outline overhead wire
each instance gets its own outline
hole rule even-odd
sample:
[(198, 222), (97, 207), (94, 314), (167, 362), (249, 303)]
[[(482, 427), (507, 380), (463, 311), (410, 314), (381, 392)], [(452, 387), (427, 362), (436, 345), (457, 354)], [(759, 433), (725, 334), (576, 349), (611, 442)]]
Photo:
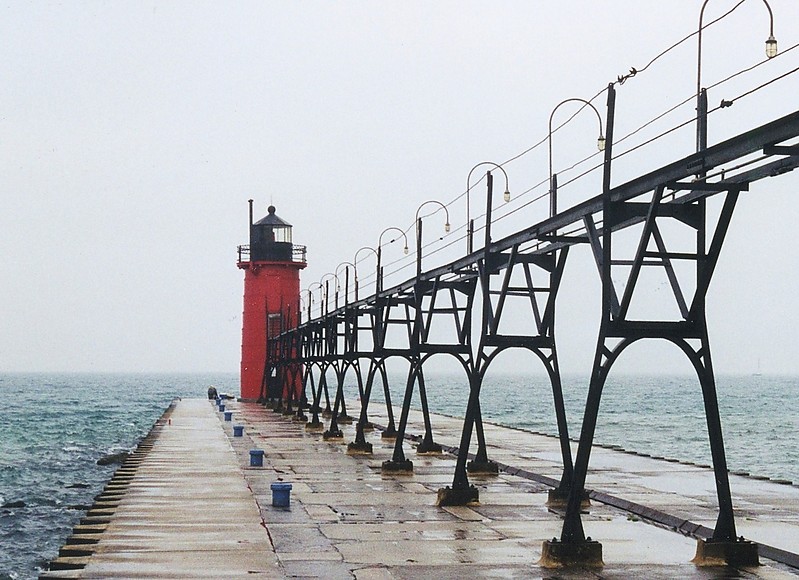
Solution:
[[(622, 85), (628, 80), (648, 70), (655, 62), (699, 33), (697, 30), (685, 36), (652, 58), (641, 69), (631, 68), (629, 74), (619, 76), (612, 84)], [(544, 137), (526, 149), (497, 165), (503, 168), (530, 153), (547, 142), (551, 136), (570, 122), (588, 105), (584, 104)], [(456, 237), (452, 235), (465, 229), (466, 225), (456, 227), (451, 233), (421, 245), (423, 250), (448, 239), (450, 240), (434, 249), (422, 254), (422, 257), (428, 257), (443, 251), (460, 242), (467, 237), (467, 231)], [(697, 96), (693, 94), (614, 141), (615, 146), (625, 141), (687, 104)], [(613, 160), (626, 156), (694, 122), (695, 117), (678, 124), (627, 150), (614, 154)], [(797, 67), (741, 94), (708, 111), (708, 115), (799, 71)], [(506, 211), (494, 210), (500, 212), (491, 223), (498, 222), (549, 196), (549, 190)], [(749, 67), (740, 70), (709, 86), (709, 89), (718, 87), (736, 77), (751, 71), (775, 58), (763, 60)], [(591, 167), (561, 184), (564, 188), (602, 167), (601, 163)], [(444, 205), (448, 208), (468, 194), (471, 187), (479, 184), (487, 177), (483, 175), (461, 193), (457, 195)], [(726, 12), (703, 26), (702, 31), (728, 16), (741, 6), (745, 0), (741, 0)], [(515, 201), (548, 184), (548, 178), (513, 196)], [(566, 174), (600, 153), (596, 152), (559, 171)], [(411, 258), (403, 257), (387, 262), (384, 266), (389, 268)], [(407, 264), (389, 271), (389, 276), (413, 265), (409, 260)], [(590, 103), (607, 91), (609, 87), (604, 87), (587, 101)], [(797, 48), (799, 44), (795, 44), (787, 49), (781, 51), (778, 57), (788, 53)], [(375, 271), (359, 279), (368, 281), (376, 277)], [(414, 227), (415, 221), (401, 231), (407, 235)], [(421, 217), (428, 217), (442, 211), (441, 207)], [(484, 213), (475, 217), (478, 220), (485, 217)], [(356, 264), (367, 259), (365, 257), (355, 262)], [(477, 232), (485, 227), (481, 226)]]

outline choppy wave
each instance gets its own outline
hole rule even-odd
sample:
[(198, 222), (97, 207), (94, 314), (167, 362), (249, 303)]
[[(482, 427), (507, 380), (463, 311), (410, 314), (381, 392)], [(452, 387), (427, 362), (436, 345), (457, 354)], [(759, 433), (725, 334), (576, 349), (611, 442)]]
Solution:
[(24, 579), (36, 578), (44, 565), (55, 556), (76, 523), (112, 474), (116, 466), (97, 466), (97, 460), (106, 455), (130, 449), (144, 436), (172, 399), (183, 396), (204, 396), (208, 384), (220, 384), (222, 390), (233, 390), (237, 382), (236, 375), (198, 375), (0, 374), (0, 392), (13, 409), (0, 424), (0, 578)]

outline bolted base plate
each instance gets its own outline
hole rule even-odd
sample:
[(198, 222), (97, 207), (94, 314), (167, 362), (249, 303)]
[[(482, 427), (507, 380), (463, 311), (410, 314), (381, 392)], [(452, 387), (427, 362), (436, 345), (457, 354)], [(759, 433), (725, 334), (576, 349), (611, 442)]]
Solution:
[(497, 463), (489, 460), (487, 461), (480, 461), (474, 460), (467, 463), (467, 472), (475, 474), (498, 474), (499, 470)]
[(413, 473), (413, 465), (412, 461), (405, 459), (407, 460), (401, 461), (387, 460), (382, 463), (382, 472), (401, 473)]
[(440, 507), (447, 506), (464, 506), (479, 503), (479, 491), (475, 486), (471, 485), (467, 488), (454, 489), (449, 487), (438, 489), (436, 505)]
[(692, 562), (698, 566), (733, 566), (750, 567), (759, 566), (758, 547), (757, 543), (742, 539), (735, 541), (698, 540), (696, 554)]
[(368, 442), (352, 442), (348, 444), (347, 453), (350, 454), (373, 454), (373, 445)]
[(605, 566), (602, 557), (602, 546), (599, 542), (593, 541), (589, 538), (582, 542), (561, 542), (555, 538), (543, 542), (542, 555), (538, 564), (545, 568), (556, 568), (572, 566), (595, 567)]
[(328, 430), (323, 433), (323, 439), (327, 440), (336, 439), (343, 439), (343, 431), (336, 429), (334, 430)]

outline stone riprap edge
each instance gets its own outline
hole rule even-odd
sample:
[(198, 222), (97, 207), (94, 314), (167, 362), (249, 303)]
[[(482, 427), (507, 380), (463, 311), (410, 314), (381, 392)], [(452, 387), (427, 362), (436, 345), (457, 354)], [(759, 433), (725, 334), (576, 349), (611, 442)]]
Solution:
[(48, 575), (48, 572), (73, 571), (84, 569), (93, 554), (100, 539), (120, 503), (124, 498), (139, 466), (153, 448), (165, 425), (167, 425), (179, 399), (174, 399), (145, 436), (139, 442), (134, 450), (130, 452), (108, 481), (101, 493), (96, 496), (93, 504), (75, 527), (59, 551), (58, 557), (47, 564), (47, 569), (39, 577), (40, 579), (57, 578), (65, 578), (63, 574)]

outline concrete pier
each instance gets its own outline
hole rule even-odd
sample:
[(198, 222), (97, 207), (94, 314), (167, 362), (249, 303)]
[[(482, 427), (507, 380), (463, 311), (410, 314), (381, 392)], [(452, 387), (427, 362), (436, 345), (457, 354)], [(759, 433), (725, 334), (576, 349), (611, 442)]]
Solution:
[[(281, 577), (280, 567), (263, 524), (257, 504), (242, 474), (238, 455), (234, 452), (222, 427), (222, 419), (207, 400), (181, 400), (162, 427), (150, 450), (130, 478), (115, 476), (106, 488), (105, 496), (112, 487), (118, 500), (87, 530), (88, 522), (80, 525), (54, 564), (56, 568), (67, 568), (48, 572), (42, 577), (97, 578), (195, 578)], [(86, 514), (91, 519), (96, 508)], [(94, 540), (90, 543), (80, 542), (87, 538)]]
[[(381, 471), (382, 462), (391, 457), (393, 442), (381, 440), (377, 431), (368, 437), (375, 447), (372, 455), (348, 455), (346, 443), (355, 439), (354, 425), (342, 425), (344, 439), (328, 441), (287, 417), (255, 404), (228, 401), (226, 410), (234, 412), (229, 422), (206, 400), (180, 400), (124, 492), (95, 537), (97, 542), (82, 556), (72, 556), (76, 568), (50, 571), (43, 578), (178, 577), (232, 578), (242, 576), (375, 580), (405, 578), (788, 578), (799, 576), (798, 569), (769, 559), (761, 548), (761, 566), (752, 568), (698, 567), (692, 564), (697, 539), (715, 523), (715, 494), (711, 469), (596, 447), (587, 484), (593, 498), (583, 518), (586, 533), (603, 544), (603, 568), (551, 570), (538, 566), (543, 541), (560, 535), (563, 514), (546, 506), (548, 483), (560, 477), (558, 441), (554, 438), (486, 424), (489, 457), (501, 464), (500, 474), (469, 476), (480, 492), (480, 503), (466, 507), (435, 507), (436, 490), (451, 484), (455, 458), (450, 453), (417, 455), (408, 442), (405, 451), (415, 466), (412, 474), (386, 474)], [(732, 481), (739, 533), (790, 562), (799, 550), (799, 487), (734, 475)], [(458, 445), (461, 420), (435, 415), (433, 421), (436, 442), (446, 447)], [(272, 507), (272, 485), (277, 482), (292, 484), (290, 507)], [(264, 449), (263, 467), (250, 467), (250, 449)], [(412, 413), (408, 433), (422, 434), (421, 414)], [(383, 419), (376, 407), (370, 418), (378, 425)], [(243, 425), (242, 437), (233, 437), (233, 425)]]

